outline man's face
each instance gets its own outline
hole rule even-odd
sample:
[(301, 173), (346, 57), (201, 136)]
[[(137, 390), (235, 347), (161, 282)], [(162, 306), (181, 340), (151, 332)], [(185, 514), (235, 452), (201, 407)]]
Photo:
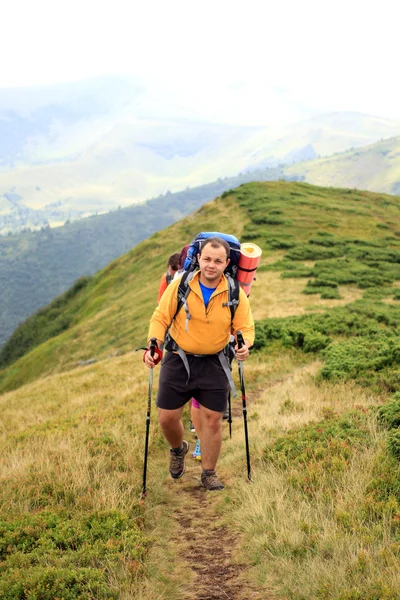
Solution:
[(198, 255), (198, 261), (202, 277), (211, 284), (215, 283), (217, 285), (223, 273), (230, 261), (227, 258), (225, 249), (222, 245), (216, 248), (209, 244), (208, 244), (203, 247), (201, 255)]

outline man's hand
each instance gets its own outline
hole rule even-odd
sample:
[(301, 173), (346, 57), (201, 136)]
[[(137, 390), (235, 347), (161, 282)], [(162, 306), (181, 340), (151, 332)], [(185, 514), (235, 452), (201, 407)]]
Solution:
[(244, 339), (244, 343), (240, 349), (239, 348), (238, 344), (237, 343), (235, 347), (236, 359), (239, 361), (244, 361), (248, 358), (249, 354), (249, 347), (252, 345)]
[(161, 360), (163, 355), (160, 349), (157, 344), (159, 341), (154, 338), (151, 340), (150, 347), (146, 349), (143, 355), (143, 362), (150, 368), (154, 368)]

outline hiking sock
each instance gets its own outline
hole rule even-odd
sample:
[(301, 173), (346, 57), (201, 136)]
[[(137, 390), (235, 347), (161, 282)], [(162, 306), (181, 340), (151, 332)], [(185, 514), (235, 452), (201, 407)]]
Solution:
[(202, 475), (206, 476), (204, 477), (212, 475), (216, 475), (216, 471), (214, 470), (204, 470), (204, 468), (202, 471)]
[(173, 453), (178, 455), (182, 453), (184, 448), (183, 442), (178, 448), (171, 448), (171, 450)]

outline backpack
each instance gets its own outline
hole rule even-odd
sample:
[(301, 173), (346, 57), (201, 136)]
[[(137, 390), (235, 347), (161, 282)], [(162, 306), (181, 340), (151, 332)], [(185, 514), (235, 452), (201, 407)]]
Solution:
[(184, 270), (190, 272), (198, 268), (197, 256), (199, 253), (203, 242), (212, 237), (217, 237), (222, 239), (228, 243), (230, 248), (230, 262), (224, 274), (229, 274), (233, 277), (235, 277), (237, 272), (237, 267), (240, 256), (240, 241), (233, 235), (216, 232), (202, 232), (196, 235), (189, 248), (187, 254), (184, 264)]
[(196, 235), (189, 248), (187, 254), (184, 264), (185, 271), (181, 278), (178, 289), (178, 302), (177, 309), (173, 318), (174, 319), (183, 306), (186, 313), (186, 332), (188, 329), (188, 323), (191, 317), (187, 303), (187, 298), (190, 292), (190, 288), (189, 283), (193, 278), (199, 267), (197, 256), (204, 241), (212, 237), (218, 237), (228, 242), (230, 249), (230, 262), (224, 272), (226, 278), (228, 283), (228, 302), (223, 305), (230, 308), (232, 322), (239, 302), (240, 285), (236, 278), (237, 268), (240, 256), (240, 242), (235, 236), (218, 232), (202, 232)]

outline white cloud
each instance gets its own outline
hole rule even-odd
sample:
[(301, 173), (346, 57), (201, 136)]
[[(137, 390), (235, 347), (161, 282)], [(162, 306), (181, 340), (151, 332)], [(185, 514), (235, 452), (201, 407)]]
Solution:
[[(0, 87), (44, 84), (107, 74), (130, 74), (141, 77), (155, 90), (164, 90), (167, 102), (178, 102), (187, 113), (203, 111), (205, 117), (244, 120), (244, 113), (249, 124), (261, 122), (266, 109), (275, 111), (278, 119), (284, 104), (293, 111), (292, 98), (318, 110), (355, 110), (400, 119), (400, 105), (397, 88), (397, 21), (395, 17), (395, 0), (381, 0), (379, 4), (356, 0), (320, 2), (314, 0), (270, 2), (266, 0), (229, 1), (219, 0), (197, 2), (180, 0), (139, 2), (135, 1), (52, 0), (14, 1), (6, 7), (0, 42), (0, 54), (3, 58), (0, 74)], [(285, 95), (270, 91), (278, 88), (286, 90)]]

